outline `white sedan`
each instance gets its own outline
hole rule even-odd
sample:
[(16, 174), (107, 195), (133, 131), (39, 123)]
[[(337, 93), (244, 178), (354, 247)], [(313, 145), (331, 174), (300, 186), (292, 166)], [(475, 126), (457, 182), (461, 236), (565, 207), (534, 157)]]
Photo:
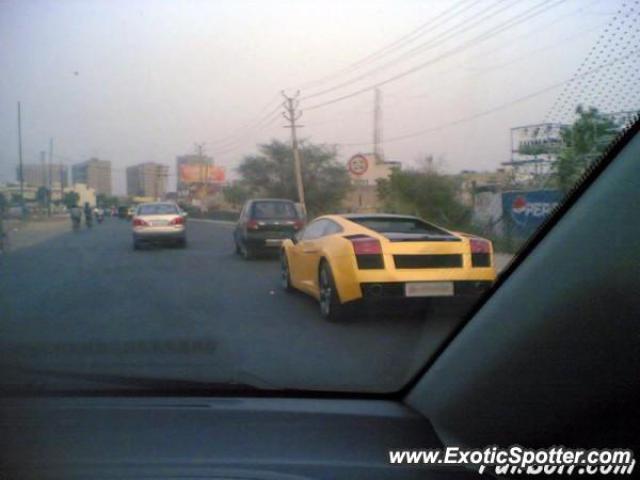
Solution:
[(141, 203), (136, 209), (132, 220), (133, 248), (138, 249), (142, 243), (153, 243), (168, 242), (175, 243), (182, 247), (186, 247), (186, 223), (185, 216), (181, 209), (174, 203), (167, 202)]

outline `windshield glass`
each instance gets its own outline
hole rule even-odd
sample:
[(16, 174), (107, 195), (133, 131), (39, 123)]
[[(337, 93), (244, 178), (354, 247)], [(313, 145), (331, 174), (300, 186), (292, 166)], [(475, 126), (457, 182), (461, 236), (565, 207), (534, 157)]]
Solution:
[(158, 215), (177, 214), (178, 210), (175, 205), (167, 204), (150, 204), (148, 205), (140, 205), (137, 209), (137, 214), (142, 216), (145, 215)]
[(293, 219), (297, 217), (297, 213), (294, 204), (287, 202), (276, 202), (264, 201), (262, 202), (255, 202), (252, 209), (253, 217), (257, 219)]
[(396, 392), (408, 383), (458, 329), (532, 237), (640, 111), (640, 10), (635, 0), (587, 0), (259, 1), (2, 1), (0, 20), (0, 367), (0, 393), (25, 387), (46, 390), (81, 388), (116, 389), (125, 377), (151, 389), (165, 381), (209, 384), (212, 392), (226, 385), (269, 390), (289, 389), (335, 392)]

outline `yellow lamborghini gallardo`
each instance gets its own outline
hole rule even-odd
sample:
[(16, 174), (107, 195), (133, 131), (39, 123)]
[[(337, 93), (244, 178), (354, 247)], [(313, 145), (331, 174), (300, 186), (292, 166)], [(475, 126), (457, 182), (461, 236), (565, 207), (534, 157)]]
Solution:
[(408, 298), (419, 297), (449, 297), (478, 294), (491, 285), (496, 276), (491, 241), (458, 232), (449, 231), (413, 216), (382, 214), (323, 215), (310, 223), (291, 240), (284, 240), (281, 250), (281, 283), (286, 290), (298, 289), (319, 300), (321, 316), (335, 321), (343, 315), (346, 304), (362, 299)]

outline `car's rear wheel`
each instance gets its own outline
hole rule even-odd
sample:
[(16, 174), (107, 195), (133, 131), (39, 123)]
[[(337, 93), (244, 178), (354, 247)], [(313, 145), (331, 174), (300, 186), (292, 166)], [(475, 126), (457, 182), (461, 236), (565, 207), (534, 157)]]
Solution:
[(294, 289), (291, 283), (290, 271), (288, 262), (286, 254), (284, 250), (282, 250), (280, 256), (280, 263), (281, 269), (280, 273), (281, 279), (281, 285), (284, 290), (291, 293)]
[(333, 275), (328, 262), (322, 261), (320, 265), (319, 274), (319, 298), (320, 312), (322, 317), (330, 321), (340, 321), (344, 316), (345, 310), (345, 306), (341, 304), (337, 292)]
[(186, 248), (187, 244), (187, 242), (186, 238), (181, 238), (178, 242), (178, 246), (181, 248)]
[(139, 241), (134, 239), (133, 242), (133, 249), (135, 250), (139, 250), (141, 246)]

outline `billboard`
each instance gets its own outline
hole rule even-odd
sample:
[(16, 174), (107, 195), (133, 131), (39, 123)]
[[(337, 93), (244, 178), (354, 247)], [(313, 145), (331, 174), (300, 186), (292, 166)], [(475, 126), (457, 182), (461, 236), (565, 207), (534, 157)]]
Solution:
[(563, 196), (561, 192), (557, 190), (536, 190), (532, 191), (512, 191), (502, 193), (502, 199), (503, 217), (507, 223), (506, 225), (513, 236), (522, 237), (528, 237), (538, 228), (551, 213), (561, 200)]
[(225, 171), (223, 167), (201, 163), (197, 164), (191, 163), (186, 163), (179, 165), (179, 182), (183, 184), (206, 183), (221, 183), (225, 182)]

